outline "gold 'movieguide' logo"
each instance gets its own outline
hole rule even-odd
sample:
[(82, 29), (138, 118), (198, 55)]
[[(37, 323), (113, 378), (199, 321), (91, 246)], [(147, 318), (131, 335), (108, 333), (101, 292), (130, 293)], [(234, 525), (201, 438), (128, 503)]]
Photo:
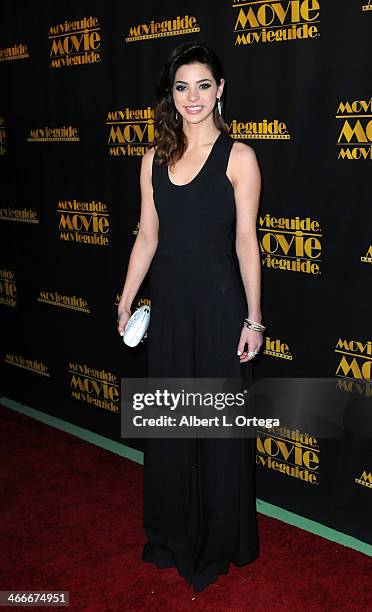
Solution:
[(269, 355), (274, 357), (288, 360), (292, 360), (293, 358), (289, 348), (288, 344), (282, 341), (278, 338), (274, 339), (269, 337), (270, 336), (265, 336), (265, 345), (264, 354)]
[(255, 0), (249, 1), (235, 0), (232, 6), (238, 10), (234, 28), (235, 38), (235, 45), (246, 45), (297, 40), (311, 39), (320, 36), (318, 28), (320, 13), (320, 3), (316, 0), (289, 0), (275, 1)]
[(356, 160), (365, 159), (372, 159), (372, 98), (369, 100), (359, 100), (340, 102), (337, 111), (336, 119), (340, 120), (341, 126), (337, 144), (340, 148), (339, 150), (338, 159)]
[(51, 68), (56, 69), (64, 67), (78, 66), (101, 62), (101, 42), (100, 27), (98, 18), (90, 16), (70, 22), (66, 21), (59, 24), (50, 26), (48, 39), (49, 38), (51, 42), (50, 50)]
[(322, 234), (319, 222), (308, 217), (301, 220), (298, 216), (291, 218), (281, 218), (273, 217), (268, 213), (263, 217), (259, 217), (259, 240), (263, 266), (267, 268), (311, 274), (321, 274), (320, 268), (321, 256), (321, 242)]
[(27, 370), (35, 374), (41, 375), (46, 377), (50, 377), (47, 365), (41, 361), (39, 361), (36, 359), (25, 358), (23, 355), (11, 353), (7, 353), (3, 361), (9, 365), (10, 365), (22, 368)]
[(68, 142), (72, 141), (76, 142), (80, 141), (80, 137), (77, 128), (71, 126), (67, 126), (52, 128), (46, 127), (34, 128), (30, 129), (30, 134), (27, 138), (27, 142)]
[(372, 351), (372, 341), (363, 342), (356, 340), (345, 340), (339, 339), (336, 345), (335, 352), (342, 355), (336, 370), (336, 375), (342, 377), (371, 381)]
[(23, 43), (19, 43), (12, 46), (4, 48), (0, 48), (0, 62), (4, 61), (8, 61), (20, 59), (24, 59), (29, 57), (29, 54), (27, 45)]
[(259, 121), (240, 122), (234, 119), (228, 126), (229, 130), (231, 136), (236, 139), (257, 139), (268, 140), (266, 139), (275, 140), (289, 140), (290, 136), (286, 124), (276, 119), (272, 120), (263, 119)]
[(108, 246), (110, 243), (110, 225), (109, 214), (107, 205), (100, 201), (94, 201), (86, 202), (75, 200), (58, 201), (57, 211), (59, 215), (58, 224), (59, 238), (64, 241), (99, 246)]
[(70, 381), (71, 397), (80, 402), (115, 413), (119, 413), (120, 409), (120, 387), (117, 376), (110, 372), (90, 367), (85, 364), (74, 363), (70, 362), (68, 366), (68, 371), (70, 375)]
[(37, 299), (39, 302), (68, 309), (76, 310), (81, 312), (90, 313), (91, 311), (86, 300), (81, 297), (64, 295), (56, 291), (41, 290)]
[(142, 156), (146, 151), (147, 146), (153, 142), (155, 137), (154, 116), (154, 109), (148, 106), (147, 108), (131, 109), (127, 107), (122, 110), (108, 112), (106, 124), (109, 128), (108, 140), (109, 150), (109, 156), (115, 157), (126, 156)]
[(12, 208), (10, 206), (6, 207), (0, 208), (0, 221), (10, 221), (36, 224), (40, 223), (37, 215), (37, 211), (29, 208), (25, 208), (21, 209), (17, 208)]
[(259, 429), (257, 437), (256, 460), (257, 465), (303, 481), (309, 484), (318, 484), (319, 480), (319, 456), (320, 450), (317, 438), (306, 433), (302, 433), (298, 430), (293, 430), (283, 427), (273, 427), (269, 430), (265, 429)]
[(200, 28), (197, 24), (197, 19), (193, 16), (186, 15), (183, 17), (177, 16), (176, 18), (159, 21), (152, 20), (147, 23), (140, 24), (136, 26), (131, 26), (129, 30), (129, 35), (125, 38), (125, 42), (149, 39), (195, 33), (200, 31)]
[(355, 478), (356, 483), (369, 488), (372, 488), (372, 475), (371, 473), (364, 470), (361, 475), (360, 478)]
[(17, 288), (15, 274), (12, 270), (6, 269), (0, 269), (0, 305), (5, 305), (15, 309), (18, 305), (17, 298)]

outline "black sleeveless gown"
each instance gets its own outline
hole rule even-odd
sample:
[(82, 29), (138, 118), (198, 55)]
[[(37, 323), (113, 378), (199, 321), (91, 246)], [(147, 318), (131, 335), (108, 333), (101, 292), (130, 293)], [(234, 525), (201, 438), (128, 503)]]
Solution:
[[(151, 316), (148, 337), (149, 377), (242, 377), (249, 385), (252, 375), (252, 361), (241, 364), (236, 353), (244, 318), (248, 313), (245, 293), (234, 254), (235, 202), (233, 188), (226, 174), (229, 156), (234, 141), (227, 133), (220, 132), (205, 163), (195, 178), (186, 185), (175, 185), (170, 181), (167, 166), (152, 165), (152, 178), (155, 204), (159, 219), (159, 238), (158, 247), (150, 267)], [(255, 439), (220, 438), (164, 439), (145, 439), (144, 458), (143, 520), (147, 541), (142, 552), (142, 560), (156, 564), (157, 568), (176, 567), (180, 575), (198, 592), (216, 580), (220, 574), (228, 573), (230, 561), (238, 566), (252, 562), (258, 557), (258, 538), (254, 487)]]

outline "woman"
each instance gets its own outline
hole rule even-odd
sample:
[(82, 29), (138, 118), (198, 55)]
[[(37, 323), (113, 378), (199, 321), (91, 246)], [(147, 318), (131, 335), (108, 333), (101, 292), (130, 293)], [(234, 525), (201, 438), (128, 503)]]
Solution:
[[(252, 378), (251, 361), (263, 344), (260, 303), (260, 259), (256, 231), (256, 224), (261, 182), (256, 156), (252, 148), (231, 138), (222, 117), (222, 96), (225, 83), (221, 65), (214, 52), (203, 44), (188, 42), (175, 48), (168, 60), (158, 86), (155, 125), (158, 135), (153, 146), (143, 156), (140, 179), (142, 198), (139, 231), (132, 251), (118, 312), (118, 330), (121, 335), (131, 314), (131, 304), (148, 270), (150, 274), (151, 314), (148, 338), (149, 375), (155, 377), (238, 377), (248, 381)], [(141, 558), (160, 567), (175, 567), (197, 593), (228, 571), (230, 562), (239, 565), (249, 563), (259, 556), (254, 488), (255, 440), (228, 438), (158, 439), (148, 438), (145, 447), (143, 517), (147, 540)]]

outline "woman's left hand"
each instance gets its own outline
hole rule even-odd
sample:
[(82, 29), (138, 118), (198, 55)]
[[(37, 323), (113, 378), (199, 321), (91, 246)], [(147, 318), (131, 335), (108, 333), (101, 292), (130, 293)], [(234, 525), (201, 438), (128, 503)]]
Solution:
[[(263, 338), (262, 333), (248, 328), (244, 325), (242, 329), (237, 351), (238, 351), (238, 356), (240, 356), (240, 363), (246, 362), (254, 358), (255, 355), (248, 355), (248, 352), (254, 352), (254, 351), (258, 353), (260, 348), (263, 343)], [(244, 350), (246, 343), (249, 347), (245, 350)]]

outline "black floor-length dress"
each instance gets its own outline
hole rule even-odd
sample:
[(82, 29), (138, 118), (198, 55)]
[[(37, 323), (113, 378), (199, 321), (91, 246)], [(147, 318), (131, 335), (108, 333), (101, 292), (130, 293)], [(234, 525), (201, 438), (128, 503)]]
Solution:
[[(150, 267), (151, 318), (148, 336), (149, 377), (241, 377), (249, 382), (252, 376), (252, 362), (240, 363), (237, 349), (244, 318), (247, 314), (247, 305), (244, 289), (233, 254), (233, 233), (236, 215), (234, 192), (226, 171), (233, 140), (227, 133), (220, 132), (205, 163), (193, 180), (185, 185), (176, 185), (170, 181), (167, 166), (159, 166), (153, 163), (152, 176), (155, 204), (159, 219), (159, 244)], [(142, 559), (159, 567), (175, 567), (197, 593), (216, 580), (219, 574), (228, 573), (230, 561), (237, 565), (248, 564), (259, 556), (254, 485), (255, 438), (198, 438), (145, 439), (144, 460), (143, 520), (147, 541), (142, 552)]]

